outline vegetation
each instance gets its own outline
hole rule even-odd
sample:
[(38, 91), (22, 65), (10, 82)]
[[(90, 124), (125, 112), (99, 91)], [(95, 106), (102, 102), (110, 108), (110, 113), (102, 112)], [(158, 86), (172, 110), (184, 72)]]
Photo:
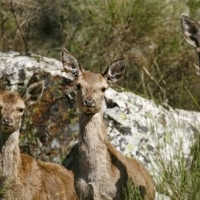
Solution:
[[(75, 55), (81, 62), (86, 69), (90, 69), (97, 72), (102, 70), (114, 60), (124, 55), (128, 56), (127, 62), (128, 68), (124, 79), (121, 85), (126, 89), (161, 103), (167, 102), (172, 107), (200, 111), (200, 79), (198, 75), (197, 59), (194, 50), (191, 46), (186, 43), (181, 32), (180, 19), (181, 14), (186, 14), (200, 22), (199, 0), (168, 0), (164, 1), (156, 0), (67, 0), (0, 0), (0, 51), (21, 51), (28, 55), (30, 51), (32, 52), (60, 59), (60, 52), (62, 47), (65, 47)], [(188, 161), (181, 156), (177, 156), (178, 166), (171, 163), (168, 167), (159, 162), (163, 169), (163, 173), (157, 189), (160, 193), (168, 196), (172, 199), (185, 199), (190, 200), (200, 199), (200, 194), (199, 190), (200, 182), (200, 164), (199, 141), (193, 148), (193, 153), (194, 159), (192, 165), (188, 167)]]
[(127, 188), (124, 188), (124, 190), (125, 200), (134, 200), (132, 199), (138, 200), (142, 200), (142, 198), (140, 194), (140, 193), (142, 189), (143, 188), (138, 188), (134, 187), (131, 180), (129, 179), (127, 184)]
[(0, 51), (6, 51), (11, 50), (18, 51), (39, 53), (45, 56), (51, 56), (60, 59), (60, 50), (64, 46), (78, 58), (86, 68), (96, 71), (102, 70), (114, 60), (124, 55), (128, 55), (126, 78), (121, 85), (127, 89), (144, 96), (148, 98), (153, 98), (159, 102), (167, 102), (174, 107), (192, 110), (199, 110), (200, 93), (199, 92), (199, 79), (196, 73), (197, 69), (195, 67), (197, 62), (194, 50), (184, 40), (181, 32), (180, 21), (180, 14), (185, 13), (199, 21), (200, 15), (198, 11), (197, 0), (188, 1), (184, 0), (178, 2), (173, 0), (166, 1), (154, 0), (149, 1), (141, 0), (88, 0), (84, 1), (80, 0), (41, 0), (8, 0), (0, 0), (1, 11), (0, 16), (1, 31), (0, 32)]
[[(162, 157), (160, 155), (160, 160), (157, 156), (156, 161), (156, 162), (161, 170), (162, 173), (157, 176), (159, 184), (157, 184), (157, 191), (165, 196), (169, 197), (170, 200), (177, 200), (175, 199), (184, 200), (196, 200), (200, 199), (200, 193), (199, 189), (200, 185), (200, 150), (200, 144), (198, 139), (195, 144), (192, 148), (192, 154), (191, 158), (193, 158), (192, 160), (190, 159), (186, 159), (184, 154), (180, 151), (181, 152), (175, 152), (174, 159), (172, 159), (172, 161), (167, 164), (163, 161)], [(199, 135), (199, 131), (197, 134)]]

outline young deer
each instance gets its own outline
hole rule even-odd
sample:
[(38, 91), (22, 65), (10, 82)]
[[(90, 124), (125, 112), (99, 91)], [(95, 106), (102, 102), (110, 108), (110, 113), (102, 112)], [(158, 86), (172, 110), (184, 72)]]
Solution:
[(84, 70), (74, 56), (69, 53), (66, 49), (63, 49), (62, 54), (62, 60), (64, 69), (73, 79), (77, 89), (77, 105), (81, 113), (79, 118), (80, 128), (78, 148), (78, 152), (77, 152), (78, 159), (72, 160), (77, 164), (73, 164), (74, 168), (73, 170), (75, 178), (75, 189), (80, 200), (120, 200), (125, 199), (124, 193), (128, 187), (127, 184), (131, 181), (140, 197), (136, 197), (133, 199), (138, 199), (153, 200), (155, 196), (154, 184), (149, 173), (143, 165), (138, 160), (127, 158), (114, 148), (109, 142), (106, 135), (106, 131), (103, 119), (102, 106), (104, 98), (104, 91), (108, 88), (108, 84), (116, 82), (123, 74), (125, 70), (122, 59), (114, 62), (101, 74), (97, 74)]
[(188, 43), (195, 47), (198, 57), (199, 67), (200, 65), (200, 25), (194, 20), (184, 15), (181, 16), (181, 21), (182, 31), (185, 38)]
[(59, 165), (42, 162), (38, 162), (31, 157), (20, 153), (19, 144), (19, 131), (20, 129), (22, 116), (25, 109), (25, 105), (28, 106), (36, 102), (42, 94), (44, 86), (44, 82), (39, 82), (31, 85), (27, 89), (23, 99), (21, 97), (18, 93), (10, 91), (5, 91), (0, 94), (0, 195), (0, 199), (9, 200), (73, 200), (77, 199), (74, 188), (74, 182), (72, 173), (67, 170), (63, 167)]

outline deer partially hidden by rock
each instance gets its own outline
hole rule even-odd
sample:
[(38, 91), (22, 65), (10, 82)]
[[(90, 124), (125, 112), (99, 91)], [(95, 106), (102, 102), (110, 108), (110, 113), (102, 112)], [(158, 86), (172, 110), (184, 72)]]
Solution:
[(123, 63), (123, 59), (120, 59), (112, 63), (102, 74), (98, 74), (87, 71), (82, 67), (74, 56), (65, 49), (62, 50), (62, 60), (64, 69), (73, 79), (77, 89), (77, 106), (81, 113), (79, 119), (80, 128), (78, 148), (74, 149), (74, 153), (77, 158), (72, 160), (71, 164), (73, 165), (72, 169), (75, 177), (75, 189), (80, 200), (121, 200), (125, 199), (125, 194), (127, 191), (129, 186), (132, 185), (136, 194), (132, 199), (138, 199), (153, 200), (155, 197), (154, 185), (151, 176), (145, 167), (138, 161), (134, 159), (127, 158), (110, 144), (107, 138), (103, 117), (102, 105), (104, 100), (104, 93), (110, 84), (118, 81), (125, 71), (125, 67)]
[(200, 24), (194, 20), (185, 15), (182, 15), (181, 17), (181, 21), (182, 31), (185, 38), (188, 43), (195, 47), (196, 53), (197, 51), (199, 65), (200, 67)]
[(21, 124), (21, 120), (26, 106), (28, 106), (36, 102), (42, 94), (44, 86), (44, 82), (37, 82), (28, 87), (23, 98), (18, 93), (10, 91), (5, 91), (0, 94), (0, 199), (7, 200), (73, 200), (77, 199), (74, 188), (73, 174), (60, 165), (42, 162), (37, 161), (30, 156), (20, 153), (19, 144), (19, 132)]

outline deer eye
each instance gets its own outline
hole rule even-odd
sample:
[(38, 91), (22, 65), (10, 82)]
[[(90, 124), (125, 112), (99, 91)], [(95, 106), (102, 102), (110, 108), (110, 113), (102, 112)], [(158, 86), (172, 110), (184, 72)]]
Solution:
[(106, 88), (104, 87), (100, 89), (102, 90), (100, 91), (105, 92), (106, 90)]
[(80, 90), (81, 89), (81, 85), (79, 84), (76, 85), (77, 90)]
[(73, 76), (77, 78), (78, 77), (78, 73), (77, 69), (72, 69), (71, 72)]

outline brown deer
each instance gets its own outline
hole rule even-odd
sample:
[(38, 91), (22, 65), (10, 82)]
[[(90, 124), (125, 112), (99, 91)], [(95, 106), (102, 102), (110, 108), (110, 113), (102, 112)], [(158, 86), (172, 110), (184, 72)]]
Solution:
[(74, 182), (72, 173), (67, 170), (63, 167), (57, 164), (54, 164), (38, 161), (27, 155), (20, 153), (19, 144), (19, 132), (21, 124), (21, 120), (26, 106), (28, 106), (36, 102), (42, 94), (44, 86), (44, 82), (37, 82), (28, 87), (23, 98), (18, 93), (11, 91), (5, 91), (0, 94), (0, 199), (7, 200), (73, 200), (77, 199), (74, 187)]
[(145, 167), (140, 162), (135, 159), (127, 158), (110, 144), (107, 138), (103, 117), (102, 105), (104, 100), (104, 93), (109, 84), (116, 82), (123, 75), (125, 68), (122, 58), (114, 62), (101, 74), (93, 73), (84, 69), (73, 55), (65, 49), (62, 50), (62, 61), (65, 72), (71, 76), (77, 88), (77, 98), (76, 103), (81, 113), (79, 118), (80, 130), (78, 147), (76, 153), (77, 158), (72, 161), (72, 168), (75, 178), (75, 189), (80, 200), (121, 200), (125, 199), (125, 194), (128, 190), (128, 186), (132, 185), (137, 195), (130, 199), (138, 199), (153, 200), (155, 197), (155, 191), (153, 182), (151, 176)]
[(185, 15), (182, 15), (181, 18), (181, 25), (183, 34), (187, 42), (193, 46), (194, 46), (198, 56), (199, 67), (200, 65), (200, 25), (194, 20), (190, 18)]

